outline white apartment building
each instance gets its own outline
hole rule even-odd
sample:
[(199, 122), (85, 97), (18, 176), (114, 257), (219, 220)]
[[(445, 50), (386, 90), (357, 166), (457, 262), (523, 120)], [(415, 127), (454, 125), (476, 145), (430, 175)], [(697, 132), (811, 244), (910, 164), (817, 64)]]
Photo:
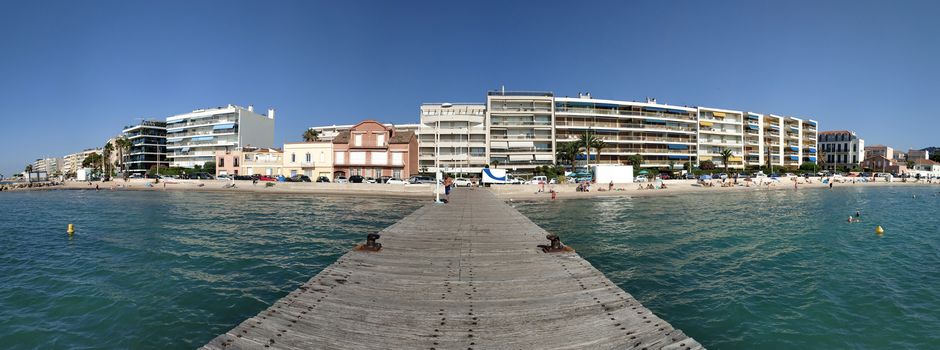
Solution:
[(741, 169), (745, 168), (744, 116), (744, 112), (738, 111), (703, 107), (699, 107), (697, 111), (698, 115), (698, 159), (699, 163), (710, 159), (717, 167), (725, 167), (721, 153), (725, 150), (730, 150), (732, 155), (728, 159), (728, 168)]
[(844, 168), (852, 169), (858, 167), (861, 162), (865, 160), (865, 151), (864, 140), (858, 137), (855, 132), (846, 130), (820, 132), (818, 138), (820, 148), (825, 158), (823, 168), (833, 171), (838, 171)]
[(79, 170), (83, 168), (82, 163), (84, 162), (85, 158), (92, 154), (96, 153), (100, 155), (103, 151), (100, 149), (90, 149), (67, 155), (63, 157), (63, 161), (62, 174), (76, 174)]
[(486, 129), (488, 137), (487, 143), (488, 147), (487, 154), (490, 164), (494, 166), (528, 173), (538, 166), (555, 164), (555, 156), (554, 95), (550, 92), (514, 92), (502, 90), (488, 92), (486, 106)]
[(217, 151), (233, 150), (240, 147), (272, 147), (274, 142), (274, 109), (269, 109), (267, 115), (257, 114), (251, 105), (246, 108), (230, 104), (224, 107), (195, 110), (189, 113), (172, 116), (166, 119), (166, 146), (167, 156), (171, 166), (191, 168), (214, 160)]
[(64, 162), (63, 158), (57, 157), (48, 157), (46, 158), (36, 159), (32, 164), (33, 172), (45, 172), (51, 175), (62, 174), (62, 167)]
[(419, 169), (426, 172), (434, 172), (445, 169), (450, 172), (465, 173), (480, 173), (489, 162), (486, 153), (487, 146), (486, 111), (486, 105), (479, 104), (425, 103), (420, 106), (420, 126), (418, 130), (419, 158)]

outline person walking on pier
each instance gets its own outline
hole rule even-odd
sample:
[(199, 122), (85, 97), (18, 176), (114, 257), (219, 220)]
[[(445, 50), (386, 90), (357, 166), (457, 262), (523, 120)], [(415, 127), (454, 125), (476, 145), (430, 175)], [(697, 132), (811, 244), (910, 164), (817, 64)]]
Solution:
[(445, 196), (448, 203), (449, 201), (449, 194), (451, 190), (452, 184), (453, 186), (453, 181), (450, 177), (449, 175), (445, 175), (445, 177), (443, 183), (444, 188), (445, 192)]

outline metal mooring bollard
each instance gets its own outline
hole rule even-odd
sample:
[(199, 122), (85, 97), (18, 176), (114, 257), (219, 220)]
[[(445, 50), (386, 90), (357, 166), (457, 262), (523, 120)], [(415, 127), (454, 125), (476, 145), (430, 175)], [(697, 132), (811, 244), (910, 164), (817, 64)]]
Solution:
[(358, 246), (356, 250), (363, 250), (376, 252), (382, 249), (382, 244), (375, 241), (381, 237), (378, 233), (369, 233), (367, 237), (366, 243)]
[(549, 253), (554, 252), (561, 252), (572, 251), (574, 250), (562, 244), (558, 235), (553, 234), (549, 234), (545, 237), (550, 241), (550, 245), (539, 245), (543, 252)]

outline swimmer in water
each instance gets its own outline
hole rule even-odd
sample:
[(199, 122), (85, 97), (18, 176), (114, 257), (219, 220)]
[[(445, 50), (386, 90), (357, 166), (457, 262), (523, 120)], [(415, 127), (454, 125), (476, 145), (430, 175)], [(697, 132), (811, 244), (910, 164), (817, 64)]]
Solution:
[(860, 217), (860, 212), (861, 211), (857, 210), (855, 215), (856, 219), (858, 217)]
[(855, 219), (851, 216), (849, 216), (847, 221), (848, 223), (852, 223), (854, 220)]

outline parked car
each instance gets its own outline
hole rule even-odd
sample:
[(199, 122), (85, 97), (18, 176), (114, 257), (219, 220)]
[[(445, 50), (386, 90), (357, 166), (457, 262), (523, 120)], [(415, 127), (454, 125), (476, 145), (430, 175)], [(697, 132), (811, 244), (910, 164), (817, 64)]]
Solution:
[(305, 175), (297, 174), (287, 179), (288, 182), (311, 182), (311, 178)]
[(534, 184), (547, 183), (547, 177), (545, 176), (533, 176), (531, 180), (530, 179), (529, 184)]
[(235, 175), (234, 178), (236, 180), (253, 180), (257, 179), (253, 176), (241, 175)]
[(785, 173), (784, 176), (785, 177), (790, 178), (788, 177), (793, 177), (797, 176), (793, 173)]
[(454, 181), (454, 185), (458, 187), (469, 187), (473, 185), (471, 181), (465, 178), (456, 178)]
[(340, 177), (336, 177), (335, 180), (336, 183), (344, 183), (344, 184), (349, 182), (347, 178), (344, 176), (338, 176)]
[(635, 179), (634, 181), (637, 182), (647, 182), (648, 180), (647, 176), (645, 175), (638, 175)]
[(672, 177), (669, 174), (665, 173), (661, 173), (656, 177), (663, 180), (668, 180)]
[(331, 182), (329, 178), (325, 176), (319, 176), (316, 180), (317, 183), (327, 183)]
[(221, 180), (231, 180), (232, 178), (232, 176), (225, 174), (221, 174), (217, 176), (216, 179)]
[(156, 174), (147, 174), (146, 173), (145, 178), (150, 179), (163, 179), (164, 177), (160, 175)]
[(729, 175), (726, 173), (720, 173), (714, 176), (719, 179), (725, 180), (729, 178)]
[(275, 177), (263, 175), (264, 176), (259, 176), (258, 179), (260, 181), (277, 181), (277, 179)]
[(397, 178), (390, 178), (384, 183), (394, 185), (404, 185), (408, 183), (407, 181)]
[(352, 183), (361, 183), (364, 181), (364, 177), (363, 177), (359, 175), (353, 175), (349, 177), (349, 182)]
[(684, 178), (688, 180), (692, 180), (696, 179), (696, 176), (692, 173), (686, 173), (684, 177)]
[(371, 177), (366, 177), (364, 181), (366, 183), (374, 184), (378, 182), (377, 181), (376, 179)]
[(139, 173), (136, 173), (132, 174), (128, 177), (134, 179), (143, 178), (143, 175)]
[(430, 177), (426, 176), (413, 176), (407, 181), (411, 184), (434, 184), (435, 180)]

